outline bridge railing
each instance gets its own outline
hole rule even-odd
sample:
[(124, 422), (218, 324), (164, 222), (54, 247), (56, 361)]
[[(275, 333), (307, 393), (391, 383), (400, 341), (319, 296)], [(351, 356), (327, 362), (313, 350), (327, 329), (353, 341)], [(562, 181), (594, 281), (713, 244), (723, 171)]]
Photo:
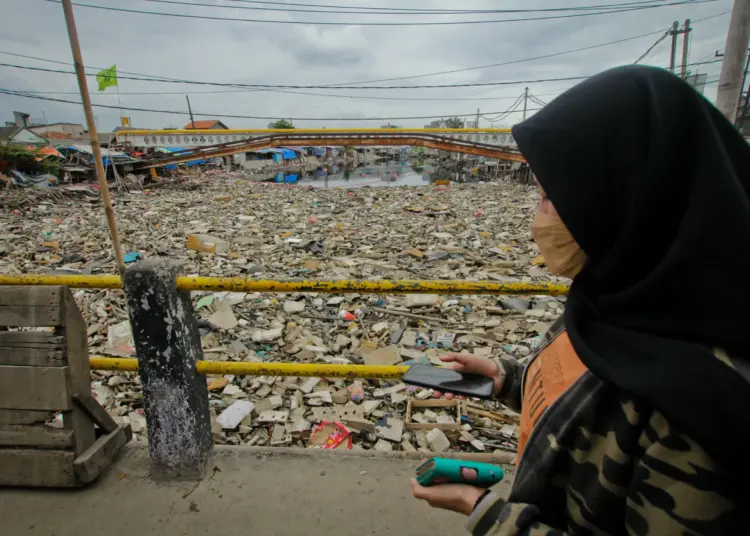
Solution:
[(189, 291), (200, 290), (289, 293), (306, 292), (332, 293), (435, 294), (532, 294), (562, 295), (568, 291), (565, 285), (547, 283), (452, 281), (360, 281), (350, 280), (328, 281), (275, 281), (244, 278), (187, 277), (179, 275), (179, 267), (169, 261), (145, 260), (129, 268), (122, 279), (118, 276), (40, 275), (0, 275), (0, 285), (62, 285), (74, 288), (124, 289), (138, 359), (124, 359), (93, 356), (90, 360), (91, 369), (136, 371), (140, 374), (153, 475), (168, 479), (200, 479), (204, 475), (213, 446), (208, 392), (204, 374), (217, 374), (390, 379), (401, 378), (408, 366), (384, 366), (204, 361), (199, 330)]

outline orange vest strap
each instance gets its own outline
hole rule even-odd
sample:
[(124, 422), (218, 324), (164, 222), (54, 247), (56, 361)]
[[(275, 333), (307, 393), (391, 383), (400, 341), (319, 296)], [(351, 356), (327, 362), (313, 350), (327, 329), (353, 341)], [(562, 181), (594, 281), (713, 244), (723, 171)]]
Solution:
[(517, 464), (518, 464), (531, 432), (544, 411), (588, 369), (580, 360), (572, 346), (568, 334), (564, 331), (559, 335), (533, 359), (526, 369), (523, 391), (522, 407), (519, 432)]

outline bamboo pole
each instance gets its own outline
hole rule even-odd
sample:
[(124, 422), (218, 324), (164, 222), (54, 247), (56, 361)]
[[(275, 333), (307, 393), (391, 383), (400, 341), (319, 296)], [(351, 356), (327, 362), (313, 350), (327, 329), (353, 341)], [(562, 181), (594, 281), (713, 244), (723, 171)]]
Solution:
[(62, 0), (62, 4), (74, 61), (75, 69), (92, 147), (95, 168), (111, 238), (119, 274), (124, 274), (125, 269), (124, 260), (118, 233), (114, 210), (112, 206), (110, 194), (103, 165), (101, 152), (96, 125), (90, 98), (87, 83), (71, 0)]

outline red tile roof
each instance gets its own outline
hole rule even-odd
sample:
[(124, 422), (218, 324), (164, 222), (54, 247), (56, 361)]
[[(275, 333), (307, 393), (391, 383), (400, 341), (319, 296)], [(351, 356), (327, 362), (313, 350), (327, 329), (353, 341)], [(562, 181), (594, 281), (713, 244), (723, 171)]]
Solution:
[(49, 139), (85, 139), (82, 137), (67, 133), (55, 131), (50, 131), (40, 135)]
[(194, 123), (189, 123), (182, 128), (186, 129), (203, 129), (222, 128), (226, 128), (226, 126), (218, 120), (200, 120), (198, 121), (194, 121)]

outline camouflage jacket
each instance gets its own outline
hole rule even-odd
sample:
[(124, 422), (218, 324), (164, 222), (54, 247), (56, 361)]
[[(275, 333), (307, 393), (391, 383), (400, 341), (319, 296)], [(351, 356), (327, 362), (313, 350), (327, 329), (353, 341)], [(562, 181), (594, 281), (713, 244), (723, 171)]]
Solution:
[[(468, 528), (473, 535), (513, 535), (546, 536), (571, 534), (582, 535), (724, 535), (747, 534), (747, 523), (740, 525), (740, 506), (750, 504), (748, 495), (740, 496), (737, 490), (744, 477), (719, 466), (694, 440), (671, 425), (662, 414), (586, 372), (546, 410), (531, 433), (508, 500), (492, 491), (478, 503), (469, 519)], [(514, 360), (501, 360), (507, 376), (500, 398), (510, 407), (518, 410), (522, 402), (523, 366)], [(541, 350), (564, 329), (556, 322)], [(725, 353), (715, 352), (717, 358), (732, 366)]]

